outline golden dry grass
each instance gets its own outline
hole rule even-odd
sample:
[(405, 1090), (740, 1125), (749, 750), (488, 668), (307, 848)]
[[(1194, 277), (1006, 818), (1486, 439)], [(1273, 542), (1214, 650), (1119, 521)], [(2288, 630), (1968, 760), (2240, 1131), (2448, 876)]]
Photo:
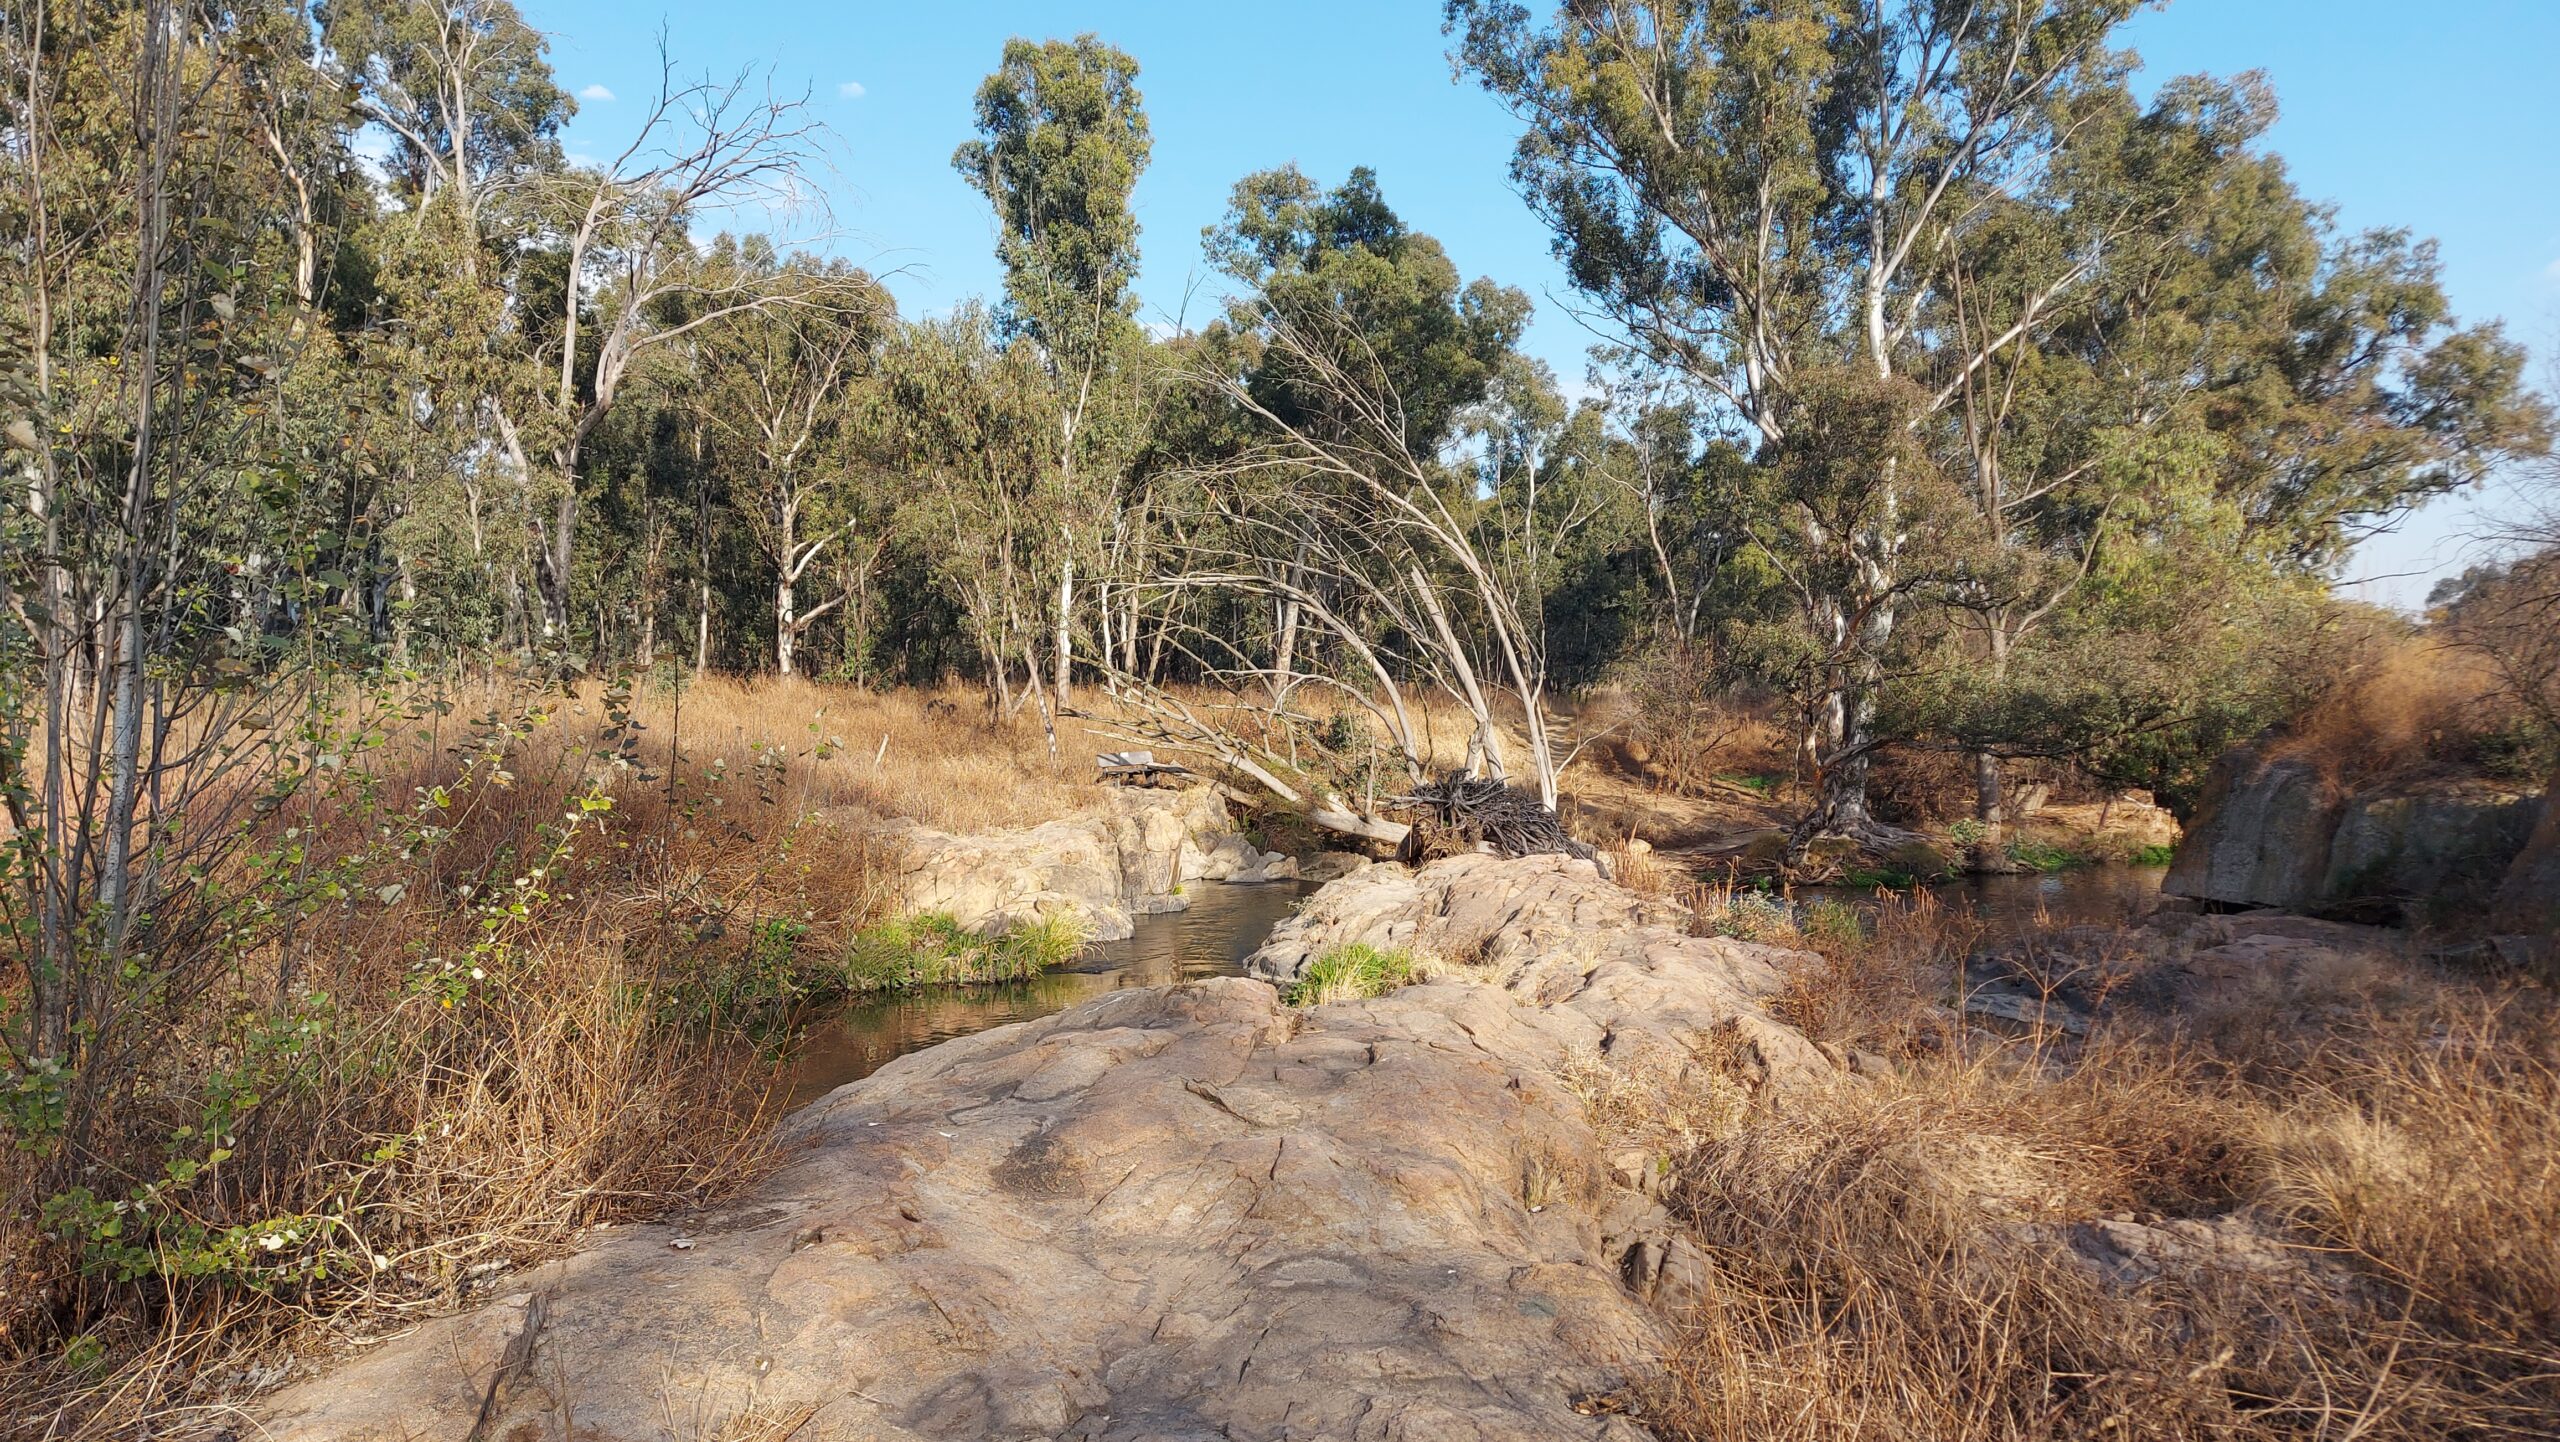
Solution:
[[(1642, 1139), (1673, 1156), (1671, 1200), (1707, 1266), (1646, 1421), (1670, 1439), (1765, 1439), (2408, 1438), (2547, 1436), (2560, 1424), (2560, 1049), (2560, 1023), (2539, 991), (2351, 968), (2294, 981), (2285, 1023), (2270, 1027), (2259, 995), (2243, 1003), (2256, 1025), (2130, 1008), (2085, 1043), (2004, 1042), (1964, 1030), (1945, 1015), (1950, 963), (1971, 945), (1970, 928), (1927, 914), (1888, 917), (1881, 938), (1824, 944), (1827, 964), (1798, 978), (1785, 1008), (1835, 1045), (1884, 1048), (1891, 1067), (1741, 1108), (1711, 1067), (1687, 1083), (1686, 1100), (1647, 1097), (1637, 1081), (1585, 1087), (1603, 1124), (1654, 1129)], [(2112, 1274), (2088, 1227), (2112, 1216), (2164, 1249), (2132, 1275)]]
[(2463, 770), (2473, 759), (2481, 739), (2506, 723), (2498, 679), (2487, 657), (2455, 648), (2427, 635), (2376, 639), (2360, 649), (2342, 678), (2288, 725), (2276, 742), (2275, 753), (2309, 760), (2334, 782), (2351, 784), (2379, 777)]
[(908, 818), (939, 829), (961, 833), (1027, 825), (1079, 812), (1092, 800), (1095, 754), (1127, 747), (1071, 717), (1057, 721), (1057, 751), (1052, 755), (1036, 711), (1028, 706), (1009, 718), (992, 715), (980, 691), (959, 688), (875, 692), (790, 678), (739, 679), (716, 676), (641, 689), (633, 708), (663, 743), (679, 745), (697, 769), (724, 760), (732, 769), (748, 765), (759, 749), (779, 745), (804, 750), (823, 742), (836, 754), (794, 776), (790, 803), (804, 810), (843, 806), (872, 816)]

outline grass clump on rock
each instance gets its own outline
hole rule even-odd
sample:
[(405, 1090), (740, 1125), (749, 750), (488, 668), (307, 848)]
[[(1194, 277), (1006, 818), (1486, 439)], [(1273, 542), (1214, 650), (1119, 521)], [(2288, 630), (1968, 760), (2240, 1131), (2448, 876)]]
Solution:
[(1425, 966), (1413, 952), (1404, 948), (1379, 949), (1362, 942), (1335, 945), (1311, 960), (1298, 980), (1289, 988), (1286, 999), (1291, 1006), (1310, 1007), (1380, 996), (1424, 978)]
[(899, 991), (934, 985), (991, 983), (1024, 980), (1074, 958), (1090, 941), (1090, 927), (1082, 917), (1065, 911), (1013, 922), (1000, 932), (985, 935), (968, 929), (947, 913), (927, 912), (883, 922), (858, 932), (846, 948), (841, 969), (846, 989), (855, 992)]

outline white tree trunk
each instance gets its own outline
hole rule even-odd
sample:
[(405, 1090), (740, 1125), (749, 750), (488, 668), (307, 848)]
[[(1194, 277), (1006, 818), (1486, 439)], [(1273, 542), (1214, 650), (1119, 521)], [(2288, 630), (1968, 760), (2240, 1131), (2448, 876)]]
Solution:
[(1054, 643), (1055, 650), (1053, 687), (1056, 707), (1063, 709), (1071, 704), (1070, 682), (1072, 661), (1072, 641), (1071, 634), (1074, 564), (1070, 553), (1062, 561), (1056, 608)]

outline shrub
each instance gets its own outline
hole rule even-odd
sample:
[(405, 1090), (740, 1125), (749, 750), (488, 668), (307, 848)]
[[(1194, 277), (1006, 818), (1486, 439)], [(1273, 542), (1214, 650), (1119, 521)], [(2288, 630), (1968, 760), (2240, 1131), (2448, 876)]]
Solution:
[(2174, 862), (2177, 847), (2173, 844), (2157, 843), (2135, 847), (2128, 855), (2129, 864), (2144, 867), (2167, 867)]
[(1299, 979), (1289, 989), (1285, 998), (1291, 1006), (1311, 1007), (1381, 996), (1421, 978), (1423, 968), (1416, 955), (1404, 948), (1380, 949), (1361, 942), (1336, 945), (1309, 961)]
[[(2266, 1004), (2288, 1023), (2215, 1024), (2219, 1002), (2156, 1010), (2136, 984), (2103, 1029), (2081, 1042), (1986, 1043), (1944, 1016), (1945, 989), (1977, 939), (1974, 926), (1923, 899), (1879, 912), (1874, 937), (1791, 975), (1779, 1012), (1821, 1039), (1884, 1054), (1892, 1065), (1737, 1108), (1712, 1068), (1574, 1081), (1600, 1126), (1643, 1142), (1669, 1168), (1664, 1197), (1697, 1248), (1662, 1383), (1637, 1399), (1655, 1433), (1678, 1442), (1900, 1442), (2062, 1442), (2113, 1436), (2246, 1442), (2549, 1435), (2560, 1390), (2560, 1146), (2547, 1121), (2560, 1102), (2560, 1015), (2531, 987), (2420, 978), (2409, 965), (2306, 973)], [(2125, 1269), (2089, 1249), (2095, 1219), (2113, 1217), (2159, 1245)]]
[(1867, 931), (1856, 909), (1839, 901), (1819, 900), (1807, 907), (1799, 927), (1809, 941), (1834, 946), (1859, 947), (1867, 941)]

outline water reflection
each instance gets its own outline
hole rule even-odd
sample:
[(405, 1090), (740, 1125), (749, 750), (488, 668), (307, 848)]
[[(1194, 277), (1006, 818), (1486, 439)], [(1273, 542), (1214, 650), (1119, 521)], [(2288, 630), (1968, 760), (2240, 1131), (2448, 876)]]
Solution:
[(855, 1003), (809, 1030), (785, 1087), (784, 1105), (795, 1108), (845, 1083), (867, 1077), (894, 1058), (941, 1041), (1057, 1012), (1117, 989), (1163, 985), (1203, 976), (1240, 974), (1243, 961), (1294, 908), (1307, 888), (1295, 883), (1238, 886), (1195, 884), (1187, 911), (1137, 919), (1132, 938), (1101, 944), (1072, 965), (1014, 985), (940, 988)]

